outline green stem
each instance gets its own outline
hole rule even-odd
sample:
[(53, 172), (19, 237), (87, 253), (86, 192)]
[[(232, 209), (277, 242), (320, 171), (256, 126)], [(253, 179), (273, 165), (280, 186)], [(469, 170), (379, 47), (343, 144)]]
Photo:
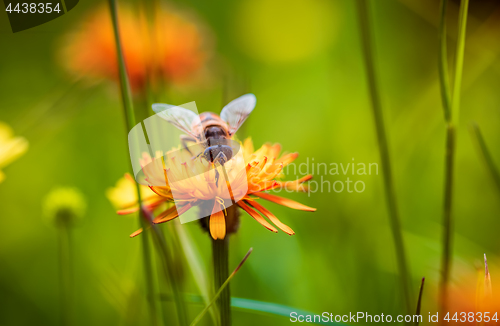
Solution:
[(447, 48), (446, 25), (446, 18), (447, 0), (441, 0), (440, 7), (439, 39), (440, 46), (439, 47), (439, 58), (438, 63), (441, 91), (442, 103), (444, 111), (445, 119), (447, 122), (451, 122), (451, 98), (450, 87), (447, 58)]
[(62, 225), (59, 229), (59, 254), (60, 274), (59, 278), (60, 286), (60, 298), (61, 302), (60, 307), (61, 311), (61, 325), (68, 326), (72, 324), (73, 307), (72, 284), (71, 252), (70, 229), (69, 225)]
[(454, 166), (456, 146), (456, 136), (455, 127), (450, 123), (447, 127), (446, 143), (445, 170), (444, 204), (443, 227), (443, 244), (441, 285), (440, 288), (440, 303), (442, 312), (446, 312), (448, 297), (447, 290), (451, 265), (452, 246), (453, 234), (452, 232), (453, 228), (452, 209), (453, 187)]
[[(228, 257), (228, 252), (229, 236), (227, 236), (222, 240), (216, 240), (212, 239), (213, 265), (214, 265), (214, 286), (216, 291), (220, 289), (229, 276)], [(231, 325), (231, 314), (230, 305), (231, 303), (229, 283), (221, 292), (217, 303), (220, 315), (221, 326), (227, 326)]]
[(456, 58), (454, 74), (454, 83), (451, 96), (449, 88), (449, 79), (447, 70), (446, 41), (446, 12), (447, 0), (441, 0), (440, 27), (440, 45), (439, 72), (442, 96), (447, 126), (445, 158), (444, 202), (443, 217), (443, 252), (441, 266), (441, 275), (439, 297), (440, 309), (443, 313), (447, 311), (448, 293), (448, 286), (451, 268), (451, 260), (453, 248), (452, 244), (453, 240), (453, 218), (452, 213), (454, 174), (456, 150), (456, 130), (459, 120), (460, 93), (462, 78), (464, 56), (466, 27), (468, 7), (469, 0), (462, 0), (460, 6), (459, 16), (458, 37), (456, 51)]
[(384, 181), (384, 187), (389, 214), (392, 233), (393, 238), (404, 297), (404, 302), (407, 312), (412, 312), (411, 293), (409, 282), (410, 278), (405, 253), (404, 243), (401, 228), (400, 220), (397, 206), (396, 195), (393, 183), (391, 164), (387, 139), (376, 77), (376, 70), (374, 60), (373, 42), (370, 28), (371, 28), (369, 8), (367, 0), (357, 0), (360, 26), (361, 30), (362, 42), (365, 63), (373, 113), (374, 117)]
[(465, 44), (465, 39), (467, 19), (469, 0), (462, 0), (460, 5), (459, 16), (458, 37), (457, 41), (455, 66), (454, 83), (452, 97), (452, 115), (451, 120), (454, 125), (458, 126), (459, 119), (460, 101), (461, 88), (463, 69), (464, 54)]
[[(113, 25), (114, 35), (116, 45), (119, 70), (121, 95), (123, 104), (126, 122), (127, 134), (136, 124), (129, 82), (125, 66), (118, 26), (118, 21), (116, 4), (116, 0), (109, 0), (110, 11)], [(151, 321), (154, 326), (159, 325), (158, 312), (156, 304), (154, 287), (153, 282), (153, 277), (152, 258), (150, 253), (148, 232), (144, 232), (142, 239), (142, 247), (145, 278), (148, 305)], [(146, 231), (147, 225), (141, 210), (139, 218), (141, 227)], [(141, 203), (140, 189), (137, 183), (136, 193), (137, 191), (138, 202)]]

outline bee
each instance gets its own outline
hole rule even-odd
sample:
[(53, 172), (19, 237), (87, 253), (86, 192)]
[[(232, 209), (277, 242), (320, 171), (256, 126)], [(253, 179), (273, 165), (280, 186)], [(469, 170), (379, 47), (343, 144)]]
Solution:
[(221, 110), (220, 116), (212, 112), (204, 112), (199, 115), (192, 111), (181, 107), (165, 104), (153, 104), (153, 110), (161, 117), (185, 133), (186, 134), (181, 136), (181, 141), (185, 149), (189, 150), (186, 143), (193, 142), (202, 144), (204, 150), (197, 155), (212, 163), (218, 163), (222, 165), (233, 157), (233, 148), (231, 145), (231, 139), (253, 110), (256, 104), (256, 98), (254, 94), (246, 94), (232, 101)]

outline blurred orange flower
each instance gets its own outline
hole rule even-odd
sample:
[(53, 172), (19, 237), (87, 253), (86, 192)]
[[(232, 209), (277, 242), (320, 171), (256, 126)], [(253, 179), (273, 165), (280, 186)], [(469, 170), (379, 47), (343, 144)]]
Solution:
[[(277, 144), (265, 144), (255, 152), (251, 140), (247, 139), (243, 145), (243, 156), (233, 158), (224, 165), (229, 179), (234, 181), (230, 183), (216, 182), (217, 171), (222, 175), (221, 167), (214, 167), (213, 163), (198, 159), (193, 159), (193, 155), (187, 151), (176, 151), (176, 156), (169, 162), (165, 163), (162, 159), (163, 153), (157, 151), (155, 159), (151, 158), (148, 154), (144, 154), (141, 162), (146, 179), (150, 184), (149, 188), (157, 195), (151, 202), (174, 202), (174, 193), (177, 204), (180, 200), (182, 205), (174, 205), (155, 217), (153, 223), (163, 223), (176, 218), (196, 206), (208, 206), (212, 212), (209, 219), (209, 228), (211, 236), (215, 239), (223, 239), (226, 234), (225, 206), (233, 198), (241, 198), (236, 204), (262, 225), (273, 232), (278, 232), (276, 228), (267, 221), (264, 216), (277, 227), (289, 235), (293, 235), (294, 231), (289, 227), (281, 222), (276, 216), (259, 203), (260, 199), (270, 201), (294, 209), (306, 211), (315, 211), (315, 209), (289, 199), (265, 192), (274, 189), (285, 189), (291, 191), (307, 191), (308, 187), (302, 183), (312, 179), (311, 174), (294, 181), (278, 181), (283, 174), (283, 168), (295, 160), (299, 154), (295, 153), (280, 156), (281, 146)], [(231, 168), (238, 165), (234, 160), (243, 159), (247, 168), (242, 171)], [(127, 213), (138, 210), (137, 204), (125, 208)], [(130, 236), (139, 235), (143, 230), (138, 230)], [(166, 182), (166, 175), (170, 181), (176, 180), (175, 184)], [(231, 187), (231, 194), (226, 190)]]
[(498, 294), (500, 290), (499, 286), (492, 286), (490, 273), (488, 267), (485, 268), (477, 267), (475, 275), (468, 275), (464, 277), (460, 285), (456, 286), (450, 287), (448, 298), (447, 312), (440, 319), (442, 322), (446, 317), (449, 321), (445, 320), (443, 324), (455, 323), (462, 325), (480, 325), (483, 323), (486, 325), (495, 325), (499, 323), (500, 319), (500, 298)]
[[(135, 10), (131, 6), (121, 5), (118, 11), (118, 20), (123, 52), (132, 90), (135, 92), (142, 91), (148, 82), (154, 82), (158, 78), (169, 83), (180, 84), (193, 80), (203, 69), (209, 56), (210, 50), (207, 33), (195, 19), (165, 6), (159, 6), (149, 18), (142, 9)], [(102, 78), (117, 80), (119, 75), (113, 30), (109, 10), (105, 5), (87, 15), (77, 28), (67, 35), (60, 54), (60, 60), (68, 71), (76, 75), (98, 79)]]

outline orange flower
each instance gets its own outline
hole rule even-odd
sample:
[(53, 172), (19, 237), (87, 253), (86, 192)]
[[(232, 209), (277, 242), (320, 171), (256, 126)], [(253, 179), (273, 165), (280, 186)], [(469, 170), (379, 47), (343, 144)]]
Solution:
[[(500, 320), (500, 298), (498, 294), (500, 290), (496, 281), (492, 283), (488, 265), (483, 266), (477, 265), (475, 273), (466, 272), (464, 268), (459, 269), (459, 282), (453, 286), (450, 286), (448, 297), (447, 311), (444, 316), (440, 317), (441, 322), (445, 317), (450, 321), (445, 321), (441, 324), (447, 324), (454, 323), (462, 325), (480, 325), (483, 320), (485, 325), (491, 324), (496, 325)], [(491, 269), (497, 269), (496, 265)]]
[[(164, 6), (156, 7), (150, 23), (143, 10), (135, 10), (125, 5), (119, 7), (118, 15), (122, 46), (132, 90), (137, 91), (143, 90), (148, 81), (152, 81), (154, 77), (158, 77), (170, 83), (182, 83), (188, 81), (198, 74), (205, 64), (208, 56), (208, 52), (205, 34), (199, 24), (186, 16)], [(118, 79), (117, 61), (114, 37), (109, 11), (106, 6), (102, 6), (87, 16), (76, 30), (69, 34), (66, 40), (67, 45), (63, 48), (60, 59), (71, 73), (81, 76), (95, 78)]]
[[(178, 217), (194, 207), (202, 205), (212, 207), (209, 222), (210, 235), (215, 239), (223, 239), (226, 234), (225, 208), (235, 198), (239, 199), (236, 204), (262, 225), (273, 232), (278, 232), (276, 228), (267, 221), (264, 216), (277, 227), (289, 235), (293, 235), (294, 231), (289, 227), (281, 222), (276, 216), (259, 203), (260, 199), (271, 201), (284, 206), (303, 211), (315, 211), (315, 209), (289, 199), (265, 192), (274, 189), (285, 189), (293, 191), (306, 191), (308, 187), (302, 183), (312, 179), (311, 174), (294, 181), (278, 181), (282, 176), (284, 167), (296, 159), (299, 154), (295, 153), (279, 156), (282, 147), (278, 144), (273, 145), (265, 144), (258, 150), (254, 152), (251, 140), (247, 139), (242, 147), (243, 156), (236, 156), (221, 167), (201, 159), (193, 158), (192, 154), (184, 150), (176, 150), (174, 157), (168, 151), (165, 156), (170, 158), (164, 160), (161, 152), (156, 153), (155, 159), (150, 158), (149, 154), (144, 154), (141, 163), (143, 172), (151, 190), (164, 201), (175, 202), (173, 206), (156, 216), (152, 223), (163, 223)], [(239, 164), (238, 160), (244, 160), (246, 168), (242, 170), (236, 168)], [(225, 173), (227, 174), (226, 183), (219, 177)], [(142, 230), (138, 230), (130, 236), (137, 236)]]

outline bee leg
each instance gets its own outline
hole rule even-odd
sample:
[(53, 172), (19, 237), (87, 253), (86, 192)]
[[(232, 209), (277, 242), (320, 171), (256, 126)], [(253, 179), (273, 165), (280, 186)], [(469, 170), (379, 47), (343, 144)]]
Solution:
[[(200, 153), (194, 156), (193, 155), (191, 159), (194, 160), (200, 157), (201, 155), (202, 157), (203, 152), (200, 152)], [(201, 161), (201, 158), (200, 159)]]
[(181, 144), (183, 148), (184, 149), (188, 151), (192, 156), (193, 154), (187, 145), (189, 142), (193, 142), (196, 143), (196, 139), (187, 135), (181, 135), (180, 138)]
[[(226, 156), (223, 152), (219, 152), (219, 153), (216, 157), (213, 162), (214, 164), (218, 163), (222, 166), (222, 170), (223, 169), (225, 169), (223, 165), (224, 165), (224, 163), (228, 161)], [(216, 170), (216, 177), (215, 175), (216, 182), (217, 187), (220, 176), (220, 174), (218, 170)], [(224, 174), (225, 174), (225, 170), (224, 170)]]

